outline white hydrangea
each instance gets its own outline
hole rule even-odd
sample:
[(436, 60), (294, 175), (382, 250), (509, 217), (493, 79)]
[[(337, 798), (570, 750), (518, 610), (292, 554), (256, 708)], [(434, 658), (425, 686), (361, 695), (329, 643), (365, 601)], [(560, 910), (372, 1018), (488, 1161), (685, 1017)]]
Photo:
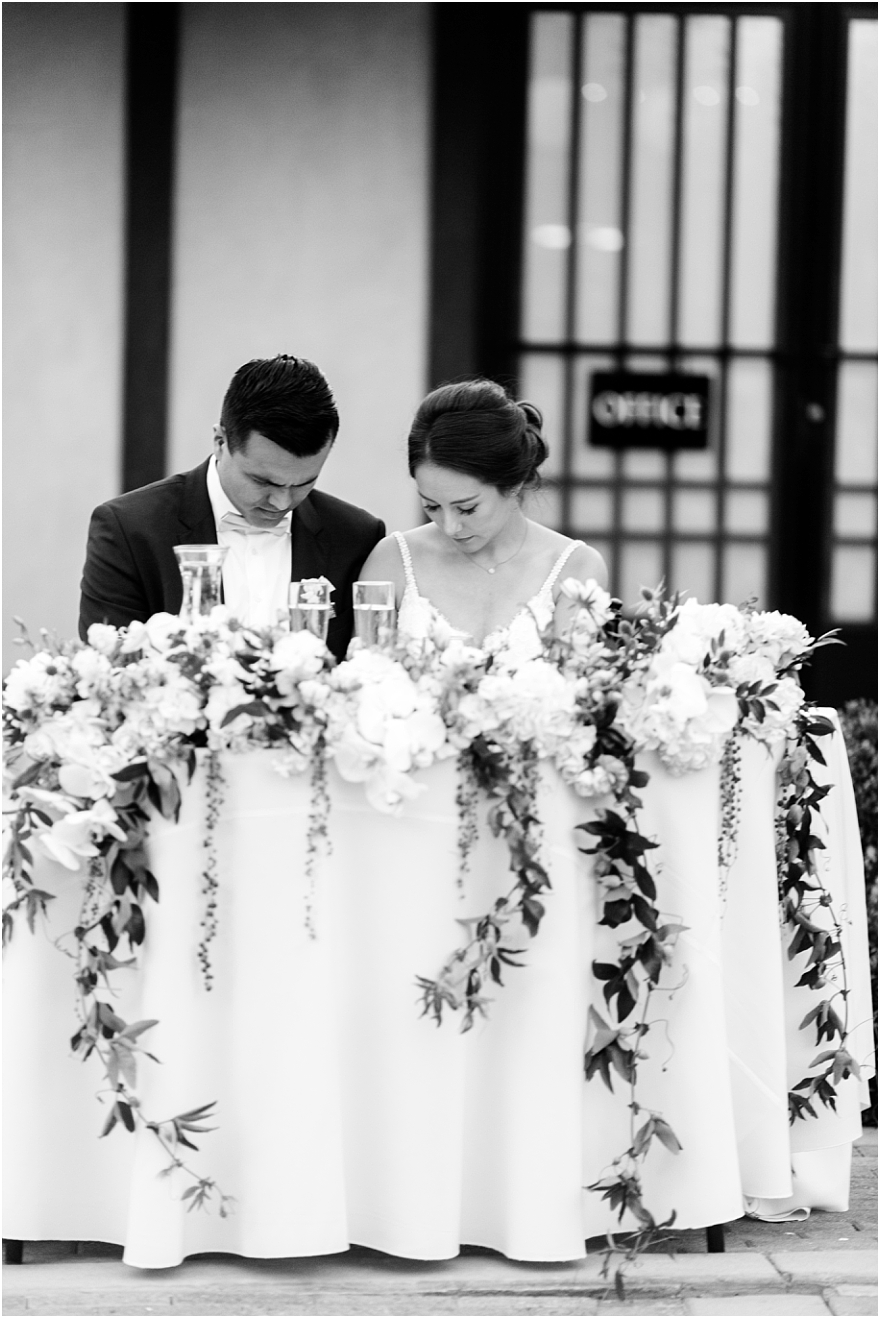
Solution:
[(786, 666), (809, 648), (813, 639), (804, 624), (794, 617), (774, 611), (765, 611), (746, 614), (746, 642), (750, 649), (762, 652), (776, 669)]
[(698, 668), (720, 648), (732, 651), (741, 651), (745, 636), (745, 622), (743, 614), (731, 604), (701, 604), (694, 598), (688, 598), (678, 611), (674, 624), (661, 640), (660, 651), (676, 661)]

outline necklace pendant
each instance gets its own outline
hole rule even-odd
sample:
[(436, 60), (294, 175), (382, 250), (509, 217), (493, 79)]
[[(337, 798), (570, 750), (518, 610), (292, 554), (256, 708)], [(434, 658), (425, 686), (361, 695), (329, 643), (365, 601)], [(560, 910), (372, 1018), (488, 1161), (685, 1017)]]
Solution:
[(490, 574), (494, 574), (496, 570), (493, 566), (492, 568), (487, 569), (488, 573)]

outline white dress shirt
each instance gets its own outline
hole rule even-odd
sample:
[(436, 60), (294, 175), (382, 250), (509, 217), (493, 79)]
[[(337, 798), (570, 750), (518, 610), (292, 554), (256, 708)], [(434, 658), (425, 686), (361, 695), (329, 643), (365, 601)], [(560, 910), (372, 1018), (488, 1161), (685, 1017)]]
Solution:
[(223, 491), (217, 470), (216, 455), (211, 455), (207, 473), (207, 489), (214, 517), (219, 546), (227, 548), (222, 571), (225, 603), (232, 613), (247, 625), (256, 627), (274, 625), (278, 620), (279, 610), (286, 614), (291, 573), (291, 512), (279, 523), (285, 534), (250, 526), (232, 526), (223, 519), (228, 514), (235, 516), (238, 511)]

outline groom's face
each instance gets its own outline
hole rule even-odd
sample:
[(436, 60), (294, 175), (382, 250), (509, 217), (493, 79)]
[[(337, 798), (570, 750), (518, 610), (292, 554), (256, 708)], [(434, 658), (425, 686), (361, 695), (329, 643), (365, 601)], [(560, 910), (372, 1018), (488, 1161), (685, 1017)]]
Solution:
[(223, 491), (251, 526), (266, 528), (277, 525), (288, 511), (297, 507), (312, 490), (332, 447), (332, 438), (316, 455), (300, 457), (290, 453), (258, 432), (252, 430), (245, 442), (236, 451), (231, 451), (224, 428), (218, 425), (215, 429), (214, 444), (218, 474)]

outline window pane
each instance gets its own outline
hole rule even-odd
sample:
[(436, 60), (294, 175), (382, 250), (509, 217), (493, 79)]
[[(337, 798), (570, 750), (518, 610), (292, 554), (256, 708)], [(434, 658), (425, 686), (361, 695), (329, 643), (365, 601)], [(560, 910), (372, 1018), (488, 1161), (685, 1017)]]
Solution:
[(836, 477), (840, 483), (875, 484), (877, 472), (877, 368), (874, 363), (856, 362), (845, 362), (840, 365), (838, 379), (837, 428), (835, 465)]
[(581, 90), (581, 139), (576, 334), (581, 341), (594, 342), (617, 338), (619, 276), (623, 241), (620, 213), (624, 100), (625, 20), (621, 14), (588, 14), (584, 18), (583, 79)]
[(661, 452), (649, 450), (630, 450), (623, 453), (623, 470), (625, 478), (636, 479), (662, 479), (665, 471), (665, 457)]
[(625, 530), (642, 532), (662, 530), (664, 525), (664, 502), (661, 492), (649, 490), (631, 490), (624, 493), (622, 519)]
[(877, 46), (876, 22), (871, 20), (852, 20), (849, 25), (849, 43), (845, 164), (842, 289), (840, 342), (845, 348), (871, 350), (877, 347)]
[(714, 594), (714, 566), (715, 558), (714, 547), (710, 542), (679, 544), (674, 546), (672, 558), (672, 589), (686, 591), (703, 603), (712, 601)]
[(876, 497), (872, 494), (844, 494), (838, 493), (835, 497), (834, 529), (836, 535), (843, 538), (864, 537), (872, 538), (876, 533)]
[(614, 470), (614, 456), (611, 450), (591, 447), (588, 443), (588, 401), (591, 375), (597, 371), (606, 371), (612, 368), (612, 359), (607, 357), (580, 357), (575, 360), (573, 368), (573, 447), (572, 466), (573, 474), (578, 477), (612, 477)]
[(713, 493), (698, 491), (675, 491), (673, 503), (673, 524), (676, 531), (696, 532), (701, 531), (714, 531), (717, 522), (716, 499)]
[(612, 493), (608, 490), (578, 489), (573, 492), (571, 521), (583, 533), (594, 532), (609, 532), (612, 527)]
[(531, 64), (528, 98), (527, 167), (524, 245), (523, 337), (534, 340), (558, 340), (564, 333), (564, 284), (569, 244), (567, 186), (570, 133), (572, 17), (564, 13), (536, 14), (532, 23)]
[(663, 575), (662, 560), (662, 551), (659, 542), (624, 542), (621, 547), (621, 584), (619, 593), (625, 605), (631, 605), (638, 602), (640, 589), (644, 586), (654, 589), (659, 583)]
[(833, 552), (832, 567), (831, 612), (835, 622), (865, 622), (873, 620), (875, 616), (876, 582), (876, 561), (874, 548), (838, 545)]
[(549, 448), (549, 455), (541, 470), (541, 475), (544, 480), (561, 475), (563, 459), (562, 403), (563, 397), (563, 364), (560, 358), (546, 354), (530, 354), (523, 357), (520, 363), (520, 388), (522, 397), (534, 403), (541, 411), (544, 419), (543, 434)]
[(725, 501), (725, 529), (729, 532), (745, 534), (766, 532), (768, 523), (768, 500), (764, 493), (740, 491), (728, 492)]
[(725, 546), (723, 557), (723, 579), (722, 602), (732, 603), (738, 606), (755, 596), (759, 607), (765, 607), (767, 558), (765, 546), (734, 544)]
[(681, 451), (675, 454), (673, 464), (675, 479), (681, 481), (702, 481), (715, 480), (717, 473), (718, 436), (720, 425), (719, 409), (720, 405), (720, 394), (717, 382), (719, 371), (717, 360), (700, 357), (688, 357), (681, 360), (681, 370), (709, 376), (711, 380), (708, 449), (703, 451)]
[(683, 181), (682, 204), (680, 340), (687, 344), (714, 345), (720, 342), (725, 141), (730, 24), (726, 17), (699, 17), (687, 18), (683, 114)]
[(671, 226), (672, 173), (674, 149), (674, 103), (675, 19), (666, 15), (640, 15), (636, 18), (633, 93), (633, 149), (631, 187), (630, 257), (628, 285), (628, 337), (635, 342), (664, 343), (669, 340), (669, 270)]
[(731, 310), (730, 341), (737, 346), (765, 347), (773, 343), (779, 138), (782, 23), (774, 17), (742, 17), (737, 20), (737, 56), (736, 77)]
[(735, 480), (764, 480), (769, 478), (769, 466), (772, 407), (772, 382), (770, 365), (764, 360), (740, 360), (730, 362), (728, 381), (728, 416), (726, 470), (728, 477)]

